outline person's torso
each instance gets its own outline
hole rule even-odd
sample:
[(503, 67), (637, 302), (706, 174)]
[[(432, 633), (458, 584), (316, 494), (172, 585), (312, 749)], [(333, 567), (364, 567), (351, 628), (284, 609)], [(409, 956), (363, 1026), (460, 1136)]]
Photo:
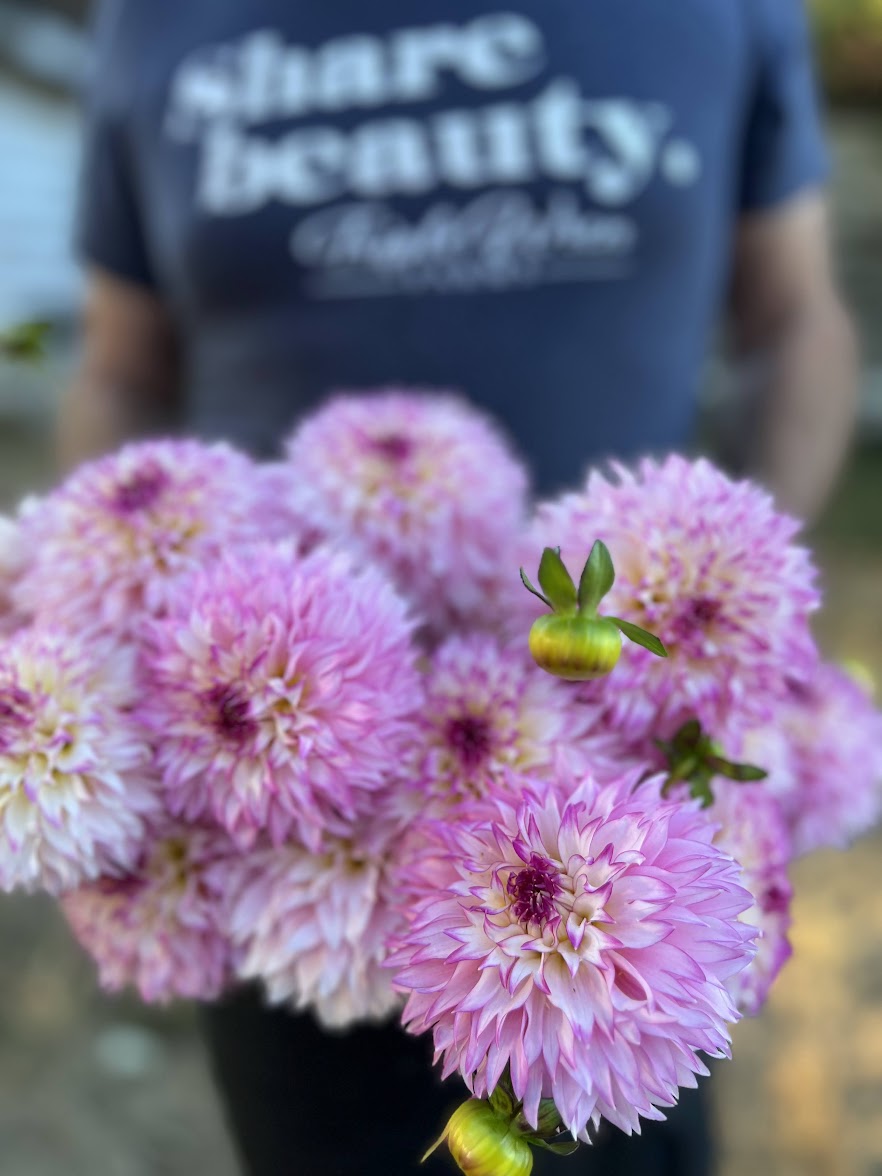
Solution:
[(739, 183), (740, 153), (754, 65), (743, 0), (513, 0), (421, 0), (420, 5), (282, 0), (189, 0), (170, 18), (160, 5), (134, 3), (125, 33), (131, 48), (127, 134), (153, 266), (184, 330), (190, 365), (190, 424), (199, 431), (230, 435), (269, 451), (296, 416), (335, 389), (392, 384), (457, 387), (501, 418), (534, 463), (542, 486), (575, 480), (589, 457), (682, 446), (692, 424), (700, 365), (724, 286)]

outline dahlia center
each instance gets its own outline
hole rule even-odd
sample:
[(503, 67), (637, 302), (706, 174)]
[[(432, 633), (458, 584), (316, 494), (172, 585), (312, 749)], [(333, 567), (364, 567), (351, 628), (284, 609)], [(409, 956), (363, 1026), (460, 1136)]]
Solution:
[(168, 484), (168, 478), (164, 470), (158, 467), (149, 467), (135, 472), (129, 479), (118, 484), (114, 493), (113, 504), (121, 513), (129, 514), (145, 510), (153, 504)]
[(409, 438), (400, 434), (391, 433), (372, 439), (371, 448), (381, 457), (387, 461), (396, 464), (404, 461), (409, 457), (413, 449), (413, 443)]
[(233, 742), (241, 743), (256, 732), (258, 726), (250, 714), (248, 701), (235, 686), (226, 685), (213, 688), (209, 693), (207, 701), (213, 710), (213, 722), (216, 730), (222, 735)]
[(696, 596), (685, 602), (676, 619), (675, 626), (678, 636), (682, 639), (687, 639), (693, 634), (706, 628), (718, 618), (722, 610), (721, 603), (716, 599), (705, 596)]
[(188, 881), (190, 861), (189, 845), (184, 837), (171, 836), (157, 845), (155, 852), (154, 869), (158, 867), (158, 871), (166, 874), (167, 882), (170, 887), (179, 890), (185, 890)]
[(790, 893), (780, 885), (770, 884), (759, 897), (759, 905), (764, 914), (787, 914), (790, 904)]
[(537, 854), (532, 854), (528, 865), (508, 876), (507, 891), (512, 900), (511, 909), (516, 919), (523, 924), (533, 923), (542, 926), (557, 915), (555, 900), (562, 890), (558, 877), (558, 872), (551, 862)]
[(490, 725), (483, 717), (471, 715), (463, 715), (451, 719), (447, 724), (445, 732), (445, 739), (465, 768), (476, 768), (486, 759), (490, 751), (492, 741)]

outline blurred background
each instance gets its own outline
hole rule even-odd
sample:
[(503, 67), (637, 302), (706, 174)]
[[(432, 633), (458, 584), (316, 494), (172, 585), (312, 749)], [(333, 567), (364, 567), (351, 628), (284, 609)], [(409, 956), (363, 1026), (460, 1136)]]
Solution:
[[(97, 993), (91, 966), (74, 946), (49, 902), (21, 898), (0, 903), (0, 1176), (181, 1176), (195, 1172), (234, 1176), (236, 1169), (188, 1007), (157, 1013), (129, 999), (109, 1000)], [(882, 834), (843, 854), (816, 855), (796, 867), (795, 953), (762, 1017), (736, 1029), (735, 1062), (719, 1066), (713, 1084), (722, 1150), (721, 1176), (882, 1176)], [(0, 325), (37, 318), (53, 322), (49, 355), (38, 367), (0, 363), (0, 511), (53, 479), (51, 420), (75, 353), (80, 279), (69, 248), (78, 152), (78, 89), (89, 65), (84, 23), (86, 0), (0, 0)], [(842, 278), (864, 340), (864, 372), (859, 443), (838, 493), (811, 535), (823, 572), (828, 602), (818, 632), (828, 656), (862, 659), (882, 681), (882, 0), (813, 0), (818, 52), (829, 104), (829, 129), (836, 162), (835, 207)], [(719, 397), (711, 386), (707, 396), (707, 435), (712, 438)]]

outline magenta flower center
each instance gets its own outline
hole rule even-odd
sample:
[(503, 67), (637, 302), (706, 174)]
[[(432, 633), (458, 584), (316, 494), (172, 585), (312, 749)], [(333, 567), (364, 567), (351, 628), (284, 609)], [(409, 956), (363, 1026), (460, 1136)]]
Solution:
[(392, 433), (387, 435), (376, 438), (371, 441), (371, 446), (376, 453), (386, 460), (392, 463), (400, 463), (410, 456), (413, 449), (413, 443), (408, 437)]
[(216, 686), (209, 694), (207, 700), (214, 713), (213, 718), (215, 729), (232, 742), (241, 743), (257, 732), (257, 724), (250, 715), (248, 701), (234, 685)]
[(445, 732), (446, 741), (456, 754), (463, 766), (468, 769), (478, 767), (488, 756), (491, 746), (491, 736), (490, 727), (485, 718), (469, 715), (452, 718), (448, 723)]
[(690, 602), (690, 617), (699, 625), (711, 623), (719, 615), (720, 609), (720, 602), (711, 598), (705, 597), (698, 597)]
[(675, 628), (677, 635), (680, 639), (687, 639), (697, 631), (701, 631), (717, 619), (722, 609), (721, 603), (713, 598), (700, 596), (687, 600), (676, 619)]
[(159, 466), (151, 466), (138, 471), (127, 480), (117, 485), (114, 495), (113, 506), (122, 513), (129, 514), (144, 510), (153, 504), (168, 484), (167, 474)]
[(556, 916), (555, 899), (561, 892), (557, 869), (548, 860), (537, 854), (532, 854), (528, 865), (509, 876), (506, 889), (512, 900), (512, 911), (516, 919), (523, 924), (533, 923), (543, 925)]
[(763, 912), (767, 914), (785, 914), (789, 911), (790, 899), (790, 894), (780, 885), (770, 884), (759, 897), (759, 904)]

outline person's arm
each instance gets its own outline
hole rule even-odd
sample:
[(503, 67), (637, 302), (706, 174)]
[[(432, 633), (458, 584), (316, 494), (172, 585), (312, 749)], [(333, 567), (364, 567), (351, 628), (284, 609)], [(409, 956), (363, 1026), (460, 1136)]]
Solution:
[(822, 506), (843, 463), (854, 428), (857, 405), (857, 349), (853, 328), (840, 298), (833, 274), (826, 198), (815, 188), (771, 209), (745, 216), (739, 226), (735, 247), (731, 301), (732, 342), (747, 410), (740, 464), (772, 490), (781, 507), (803, 518), (812, 518)]
[(178, 403), (180, 383), (179, 347), (174, 327), (160, 299), (147, 288), (97, 269), (90, 272), (86, 303), (83, 346), (78, 370), (63, 400), (58, 422), (58, 451), (64, 469), (106, 451), (135, 436), (168, 430), (173, 424)]
[(142, 182), (150, 162), (133, 131), (144, 68), (141, 20), (148, 7), (125, 0), (98, 0), (95, 6), (93, 67), (85, 110), (80, 189), (75, 231), (75, 248), (88, 273), (81, 357), (78, 370), (63, 400), (57, 428), (58, 451), (65, 468), (106, 451), (135, 436), (167, 431), (174, 420), (180, 381), (179, 343), (156, 260), (149, 205)]

